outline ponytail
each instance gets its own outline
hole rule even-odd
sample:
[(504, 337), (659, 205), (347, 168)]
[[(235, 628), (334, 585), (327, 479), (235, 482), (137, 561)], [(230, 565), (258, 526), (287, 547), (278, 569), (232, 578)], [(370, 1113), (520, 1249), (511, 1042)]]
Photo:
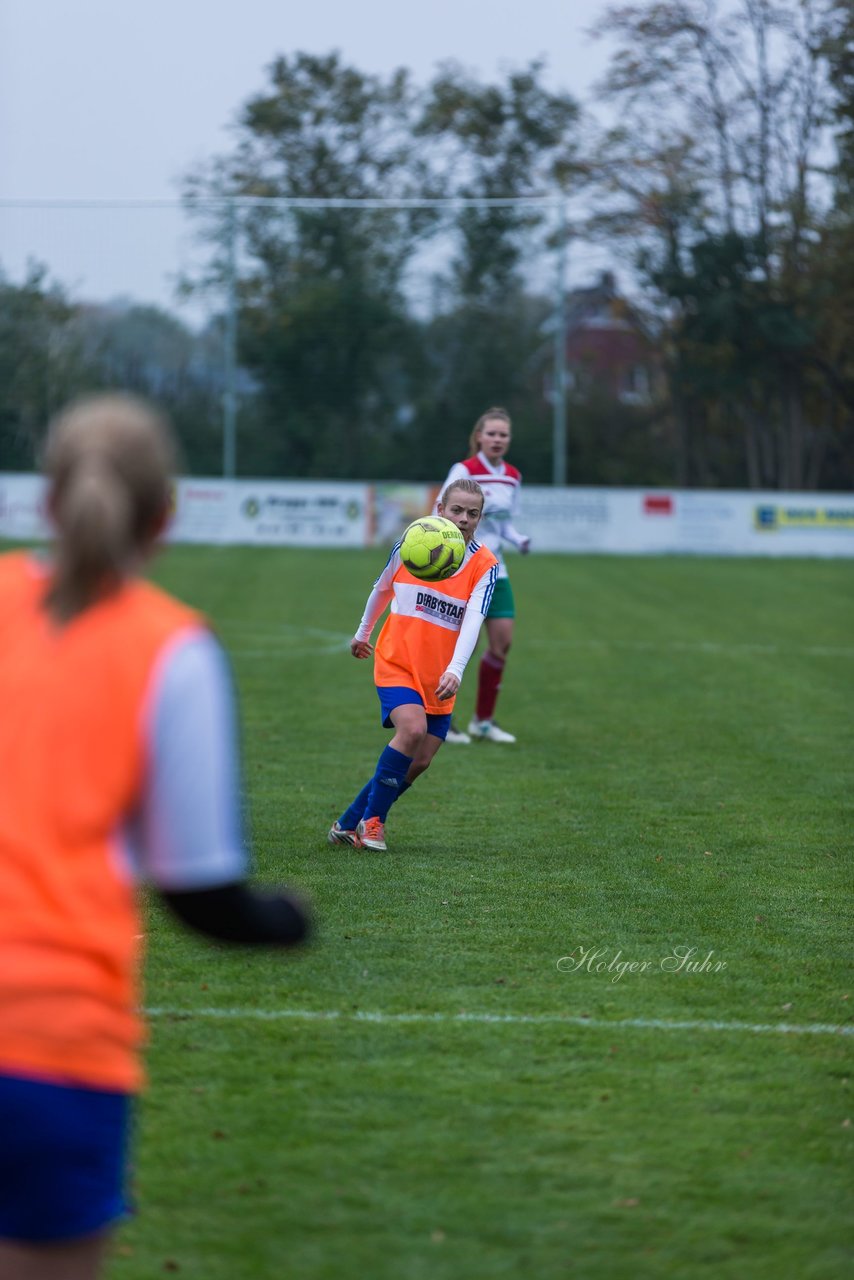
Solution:
[(174, 452), (167, 423), (143, 402), (124, 395), (100, 395), (77, 403), (57, 418), (48, 432), (45, 460), (49, 481), (49, 510), (56, 529), (55, 565), (46, 603), (53, 614), (65, 621), (116, 589), (131, 574), (161, 528), (167, 507)]

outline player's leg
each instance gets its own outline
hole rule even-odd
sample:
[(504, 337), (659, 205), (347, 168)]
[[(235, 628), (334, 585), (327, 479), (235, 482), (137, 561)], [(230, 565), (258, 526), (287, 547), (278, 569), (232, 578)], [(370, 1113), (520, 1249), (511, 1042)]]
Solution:
[(363, 786), (347, 808), (333, 824), (328, 833), (328, 843), (333, 844), (342, 844), (358, 848), (362, 846), (357, 831), (358, 824), (364, 814), (373, 782), (373, 774)]
[[(444, 739), (435, 735), (431, 727), (429, 727), (422, 744), (414, 756), (407, 775), (406, 781), (409, 786), (422, 774), (428, 769), (433, 759), (441, 746)], [(439, 719), (438, 716), (431, 719)]]
[(501, 579), (496, 586), (497, 603), (494, 596), (495, 613), (491, 607), (485, 622), (487, 634), (487, 649), (479, 665), (477, 698), (474, 716), (469, 726), (469, 734), (477, 740), (511, 743), (515, 741), (515, 737), (501, 729), (494, 722), (494, 715), (506, 662), (512, 643), (515, 611), (512, 593), (508, 579)]
[(95, 1280), (101, 1275), (103, 1262), (109, 1236), (102, 1233), (82, 1240), (54, 1245), (29, 1246), (0, 1240), (0, 1280)]
[[(407, 687), (386, 688), (378, 687), (377, 692), (380, 702), (382, 727), (395, 729), (395, 736), (381, 754), (374, 772), (347, 808), (333, 824), (328, 833), (328, 842), (334, 844), (346, 844), (358, 848), (363, 844), (358, 827), (362, 820), (373, 817), (378, 818), (380, 814), (368, 809), (379, 773), (388, 779), (400, 779), (400, 785), (395, 788), (393, 782), (388, 783), (392, 791), (379, 794), (380, 805), (387, 799), (385, 813), (393, 801), (407, 786), (404, 780), (409, 765), (410, 755), (404, 761), (404, 751), (397, 748), (402, 744), (405, 748), (407, 728), (410, 717), (416, 726), (415, 738), (417, 746), (417, 726), (422, 722), (426, 732), (423, 706), (419, 694)], [(403, 729), (398, 729), (397, 718), (403, 722)], [(412, 717), (405, 711), (407, 707), (412, 708)]]
[(131, 1099), (128, 1094), (0, 1074), (0, 1279), (5, 1280), (94, 1280), (100, 1273), (112, 1226), (127, 1211), (124, 1190), (126, 1154), (131, 1118)]
[(395, 729), (395, 735), (379, 757), (362, 819), (356, 828), (363, 847), (376, 851), (386, 851), (384, 826), (390, 807), (408, 785), (407, 776), (414, 757), (420, 748), (427, 733), (427, 719), (423, 704), (419, 701), (399, 704), (389, 711), (388, 717)]

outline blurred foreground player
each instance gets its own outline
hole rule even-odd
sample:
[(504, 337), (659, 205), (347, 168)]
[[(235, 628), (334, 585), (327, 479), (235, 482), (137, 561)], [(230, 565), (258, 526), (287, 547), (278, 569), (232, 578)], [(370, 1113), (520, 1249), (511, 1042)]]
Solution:
[(134, 886), (137, 875), (148, 880), (183, 923), (223, 942), (288, 947), (308, 933), (306, 909), (285, 891), (256, 892), (246, 885), (247, 859), (241, 828), (235, 719), (225, 655), (199, 615), (137, 577), (167, 519), (173, 451), (167, 426), (148, 405), (114, 394), (79, 402), (54, 422), (47, 439), (48, 507), (57, 534), (51, 561), (23, 552), (0, 556), (0, 1279), (5, 1280), (93, 1280), (99, 1273), (110, 1226), (125, 1213), (124, 1176), (131, 1099), (142, 1083), (137, 975), (141, 926)]

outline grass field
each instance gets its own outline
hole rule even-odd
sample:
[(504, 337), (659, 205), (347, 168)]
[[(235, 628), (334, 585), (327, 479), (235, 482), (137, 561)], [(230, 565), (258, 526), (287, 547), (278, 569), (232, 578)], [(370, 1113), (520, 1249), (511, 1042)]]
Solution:
[[(135, 1175), (140, 1215), (121, 1230), (109, 1269), (110, 1280), (147, 1280), (170, 1270), (205, 1280), (429, 1280), (685, 1278), (811, 1280), (848, 1276), (853, 1039), (831, 1029), (850, 1025), (851, 785), (854, 654), (854, 563), (540, 556), (512, 562), (519, 621), (498, 718), (520, 736), (516, 747), (449, 747), (390, 815), (387, 856), (327, 846), (326, 830), (371, 771), (384, 742), (369, 664), (354, 662), (347, 649), (381, 553), (174, 548), (157, 564), (157, 579), (209, 613), (232, 656), (242, 703), (247, 798), (258, 879), (294, 881), (312, 894), (320, 923), (316, 943), (299, 957), (226, 952), (192, 939), (151, 906), (146, 1003), (151, 1010), (150, 1091), (141, 1104)], [(695, 948), (699, 972), (664, 964), (677, 948)], [(473, 663), (459, 700), (467, 721), (475, 684)]]

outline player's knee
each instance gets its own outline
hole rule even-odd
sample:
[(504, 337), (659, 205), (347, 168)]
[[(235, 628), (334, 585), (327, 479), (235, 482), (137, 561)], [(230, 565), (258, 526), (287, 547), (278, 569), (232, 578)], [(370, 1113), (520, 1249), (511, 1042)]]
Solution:
[(392, 742), (396, 749), (405, 755), (416, 758), (423, 745), (426, 733), (422, 731), (398, 728), (396, 735)]

